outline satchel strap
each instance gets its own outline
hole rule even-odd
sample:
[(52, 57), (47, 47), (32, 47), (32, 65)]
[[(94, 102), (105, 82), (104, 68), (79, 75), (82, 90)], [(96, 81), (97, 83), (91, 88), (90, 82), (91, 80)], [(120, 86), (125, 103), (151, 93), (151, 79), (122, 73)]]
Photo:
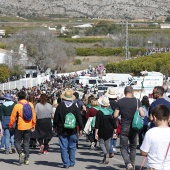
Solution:
[(135, 110), (138, 110), (138, 99), (136, 97), (137, 105), (137, 109)]

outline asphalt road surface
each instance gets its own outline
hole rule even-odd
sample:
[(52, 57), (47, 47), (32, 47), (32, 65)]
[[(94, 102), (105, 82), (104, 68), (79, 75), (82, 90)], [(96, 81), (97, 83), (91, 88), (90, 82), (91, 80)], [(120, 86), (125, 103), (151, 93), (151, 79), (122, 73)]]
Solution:
[[(58, 142), (58, 138), (54, 136), (50, 142), (50, 146), (48, 154), (44, 155), (38, 155), (39, 148), (35, 149), (30, 149), (30, 157), (29, 159), (30, 163), (29, 165), (25, 165), (19, 166), (18, 163), (18, 158), (19, 158), (17, 153), (7, 155), (2, 152), (0, 152), (0, 170), (62, 170), (62, 164)], [(125, 170), (126, 168), (124, 164), (124, 162), (121, 155), (120, 154), (120, 150), (117, 148), (118, 153), (112, 158), (109, 159), (109, 164), (105, 165), (99, 163), (103, 160), (102, 153), (99, 146), (98, 145), (96, 150), (90, 150), (89, 148), (90, 144), (91, 143), (86, 141), (86, 139), (83, 135), (79, 140), (79, 147), (77, 150), (76, 159), (76, 163), (74, 167), (71, 167), (68, 169), (73, 170), (83, 170), (87, 169), (96, 170)], [(136, 163), (136, 170), (139, 170), (141, 165), (144, 158), (139, 154), (139, 150), (137, 150)], [(142, 170), (146, 170), (146, 165), (142, 168)], [(119, 141), (117, 144), (119, 145)]]

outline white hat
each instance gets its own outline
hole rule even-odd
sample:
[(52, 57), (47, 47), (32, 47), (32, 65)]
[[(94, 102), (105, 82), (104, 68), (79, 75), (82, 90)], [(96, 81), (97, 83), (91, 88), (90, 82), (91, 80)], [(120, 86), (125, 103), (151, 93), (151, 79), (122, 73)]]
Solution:
[(113, 88), (109, 88), (107, 92), (104, 94), (109, 98), (117, 98), (117, 94), (115, 93), (115, 89)]
[(110, 106), (110, 104), (109, 100), (107, 96), (103, 96), (99, 98), (98, 101), (99, 104), (106, 107)]

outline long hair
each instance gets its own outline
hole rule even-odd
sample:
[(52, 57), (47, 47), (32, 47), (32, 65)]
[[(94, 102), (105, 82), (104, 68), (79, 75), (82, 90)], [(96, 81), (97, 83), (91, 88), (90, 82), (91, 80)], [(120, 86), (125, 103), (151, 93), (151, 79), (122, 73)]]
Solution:
[(47, 95), (45, 94), (41, 94), (40, 99), (40, 103), (44, 105), (47, 103)]
[(33, 95), (29, 95), (28, 100), (30, 102), (34, 105), (35, 105), (35, 97)]
[(143, 96), (142, 101), (141, 99), (142, 106), (145, 106), (147, 110), (149, 109), (150, 105), (148, 96)]

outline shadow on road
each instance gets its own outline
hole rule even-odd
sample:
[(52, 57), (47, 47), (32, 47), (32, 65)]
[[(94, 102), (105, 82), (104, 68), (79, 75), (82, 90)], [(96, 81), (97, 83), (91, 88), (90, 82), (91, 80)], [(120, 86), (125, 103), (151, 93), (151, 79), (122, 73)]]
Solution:
[(17, 165), (19, 165), (18, 160), (14, 159), (0, 159), (0, 162), (4, 162), (8, 164)]

